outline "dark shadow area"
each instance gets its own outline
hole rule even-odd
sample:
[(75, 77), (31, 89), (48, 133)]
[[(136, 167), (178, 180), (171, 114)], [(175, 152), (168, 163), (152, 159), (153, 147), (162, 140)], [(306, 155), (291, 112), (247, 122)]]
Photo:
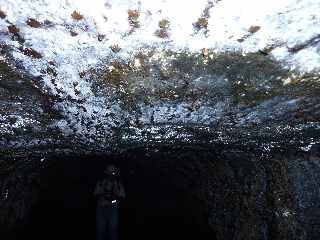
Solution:
[(114, 161), (120, 169), (120, 174), (126, 190), (127, 196), (125, 200), (121, 202), (120, 217), (120, 239), (187, 239), (191, 238), (198, 239), (212, 239), (204, 212), (199, 202), (184, 188), (180, 188), (178, 183), (171, 182), (174, 180), (167, 168), (159, 168), (155, 165), (146, 165), (143, 158), (141, 162), (123, 157), (83, 157), (79, 158), (53, 160), (51, 166), (43, 172), (41, 178), (42, 182), (38, 201), (34, 206), (23, 227), (15, 231), (15, 235), (9, 238), (14, 239), (31, 239), (35, 240), (68, 239), (95, 239), (95, 201), (93, 193), (96, 182), (106, 163)]

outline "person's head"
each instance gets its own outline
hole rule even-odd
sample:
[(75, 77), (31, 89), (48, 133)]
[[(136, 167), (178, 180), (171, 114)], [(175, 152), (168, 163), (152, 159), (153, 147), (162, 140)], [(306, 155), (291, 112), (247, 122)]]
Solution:
[(116, 166), (112, 164), (108, 164), (105, 169), (104, 172), (106, 175), (111, 176), (117, 176), (118, 174), (118, 170)]

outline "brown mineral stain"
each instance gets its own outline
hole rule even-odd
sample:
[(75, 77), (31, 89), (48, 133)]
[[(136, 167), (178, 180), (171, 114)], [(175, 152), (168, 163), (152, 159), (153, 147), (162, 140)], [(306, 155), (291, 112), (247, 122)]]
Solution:
[(48, 64), (52, 66), (56, 66), (56, 64), (53, 60), (49, 60), (51, 61), (48, 61)]
[(21, 44), (22, 44), (26, 41), (25, 40), (20, 34), (20, 32), (19, 27), (18, 29), (15, 25), (11, 25), (9, 26), (8, 27), (8, 33), (11, 34), (13, 39), (17, 41)]
[(207, 33), (208, 27), (208, 20), (210, 17), (210, 10), (214, 5), (213, 1), (208, 1), (208, 2), (205, 8), (202, 13), (200, 18), (198, 18), (197, 22), (193, 23), (193, 27), (194, 27), (196, 31), (199, 31), (203, 29), (205, 30), (205, 33)]
[(8, 32), (14, 35), (18, 35), (20, 31), (15, 25), (11, 25), (9, 26), (8, 27)]
[(0, 18), (2, 19), (6, 18), (6, 16), (5, 12), (0, 9)]
[(128, 13), (128, 19), (130, 26), (132, 26), (134, 28), (139, 28), (140, 25), (138, 19), (140, 15), (140, 14), (138, 10), (131, 10), (129, 9), (127, 13)]
[(39, 59), (42, 58), (42, 55), (33, 49), (31, 48), (27, 48), (23, 49), (23, 52), (24, 54), (33, 58)]
[(70, 31), (71, 36), (74, 37), (80, 34), (76, 33), (78, 32)]
[(260, 30), (261, 27), (259, 26), (251, 26), (248, 30), (248, 32), (253, 33), (251, 34), (255, 33)]
[(71, 14), (71, 15), (73, 19), (79, 21), (83, 19), (84, 18), (83, 15), (82, 16), (79, 12), (75, 11)]
[(207, 29), (208, 25), (208, 19), (206, 18), (199, 18), (198, 21), (193, 24), (193, 25), (197, 30), (206, 29)]
[(159, 26), (159, 28), (164, 29), (169, 27), (170, 22), (166, 19), (161, 19), (163, 20), (160, 20), (158, 24)]
[(297, 85), (301, 83), (299, 79), (292, 79), (290, 84), (293, 85)]
[(128, 65), (124, 63), (118, 61), (114, 61), (110, 63), (110, 65), (112, 68), (106, 72), (105, 73), (103, 77), (104, 80), (110, 84), (115, 86), (126, 85), (127, 83), (127, 79), (126, 77), (130, 69)]
[(245, 35), (241, 38), (237, 39), (238, 42), (241, 43), (243, 42), (251, 36), (251, 34), (253, 34), (260, 30), (261, 27), (259, 26), (252, 26), (247, 30), (249, 33)]
[(169, 31), (168, 33), (169, 29), (170, 23), (168, 20), (164, 19), (163, 19), (159, 21), (158, 25), (160, 29), (158, 29), (155, 33), (155, 35), (159, 37), (160, 38), (168, 38), (169, 36)]
[(31, 26), (29, 27), (37, 28), (41, 27), (42, 24), (38, 21), (36, 19), (30, 18), (27, 20), (27, 25)]

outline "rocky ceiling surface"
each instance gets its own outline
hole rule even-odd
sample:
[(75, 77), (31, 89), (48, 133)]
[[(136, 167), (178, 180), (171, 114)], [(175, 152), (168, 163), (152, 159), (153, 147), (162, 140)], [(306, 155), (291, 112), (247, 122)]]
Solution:
[(150, 5), (147, 1), (96, 1), (88, 7), (86, 1), (1, 1), (0, 36), (2, 53), (1, 58), (1, 149), (24, 148), (51, 144), (69, 146), (105, 151), (130, 143), (163, 142), (171, 143), (179, 141), (186, 142), (256, 143), (266, 148), (285, 143), (296, 144), (306, 149), (318, 141), (319, 101), (319, 31), (318, 27), (319, 17), (316, 13), (320, 8), (317, 1), (287, 1), (283, 3), (263, 2), (264, 8), (248, 0), (241, 3), (235, 12), (231, 1), (204, 1), (186, 4), (184, 11), (177, 12), (178, 2), (165, 1)]

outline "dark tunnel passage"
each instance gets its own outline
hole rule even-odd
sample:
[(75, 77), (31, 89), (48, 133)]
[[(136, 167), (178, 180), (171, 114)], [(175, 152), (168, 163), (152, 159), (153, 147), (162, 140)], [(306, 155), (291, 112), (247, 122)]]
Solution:
[(34, 239), (95, 239), (95, 200), (93, 195), (94, 187), (106, 164), (114, 161), (119, 168), (122, 181), (126, 190), (126, 198), (121, 202), (119, 230), (121, 239), (191, 239), (212, 239), (212, 233), (210, 233), (205, 212), (201, 203), (184, 183), (175, 177), (174, 168), (170, 159), (145, 159), (145, 156), (130, 156), (96, 157), (75, 157), (64, 159), (54, 160), (50, 167), (43, 172), (41, 178), (42, 183), (39, 192), (38, 200), (32, 209), (23, 228), (15, 232), (14, 239), (23, 239), (27, 238)]
[(295, 148), (274, 152), (272, 156), (264, 156), (254, 149), (226, 148), (217, 145), (213, 148), (201, 147), (197, 145), (189, 146), (146, 146), (134, 148), (113, 155), (75, 156), (62, 157), (30, 158), (29, 162), (24, 159), (16, 169), (16, 175), (9, 192), (12, 196), (1, 212), (8, 222), (20, 212), (20, 205), (26, 205), (23, 219), (14, 218), (15, 222), (5, 235), (1, 234), (1, 239), (9, 240), (32, 239), (95, 239), (95, 199), (93, 194), (96, 183), (108, 163), (115, 163), (120, 170), (120, 175), (127, 195), (120, 205), (120, 240), (135, 238), (140, 239), (205, 239), (215, 240), (233, 239), (290, 240), (294, 239), (307, 240), (318, 239), (319, 233), (319, 147), (308, 153), (295, 151)]

